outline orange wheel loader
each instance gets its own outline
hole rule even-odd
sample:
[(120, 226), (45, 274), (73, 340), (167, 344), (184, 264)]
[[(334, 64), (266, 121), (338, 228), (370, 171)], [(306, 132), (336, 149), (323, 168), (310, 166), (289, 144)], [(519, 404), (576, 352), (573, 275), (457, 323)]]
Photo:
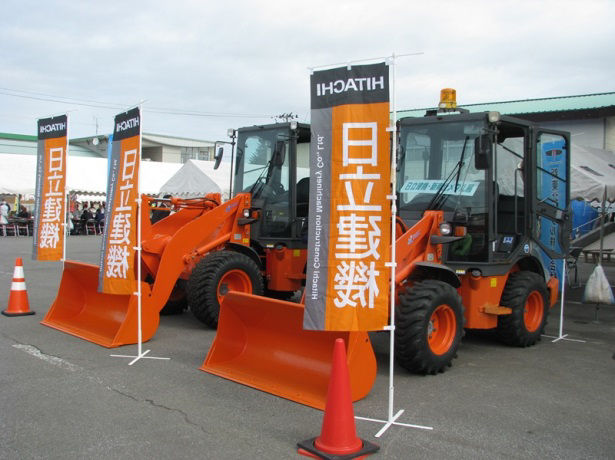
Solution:
[[(196, 264), (206, 255), (229, 245), (243, 245), (242, 241), (249, 240), (249, 227), (241, 223), (243, 212), (250, 207), (250, 195), (242, 194), (220, 205), (220, 194), (210, 194), (203, 198), (166, 200), (177, 211), (152, 224), (149, 217), (153, 202), (160, 200), (142, 196), (141, 217), (142, 317), (143, 340), (147, 341), (153, 336), (158, 326), (160, 311), (180, 311), (185, 308), (186, 300), (184, 286)], [(58, 293), (42, 324), (55, 328), (106, 347), (114, 347), (137, 342), (137, 296), (98, 293), (98, 266), (74, 261), (66, 261)]]
[(395, 356), (400, 365), (415, 373), (434, 374), (445, 370), (456, 356), (464, 329), (494, 330), (501, 341), (509, 345), (523, 347), (534, 345), (543, 333), (549, 310), (556, 302), (562, 274), (562, 261), (567, 253), (570, 230), (569, 191), (570, 133), (544, 129), (530, 122), (492, 112), (473, 113), (457, 108), (454, 100), (441, 102), (438, 110), (428, 111), (424, 117), (401, 118), (398, 123), (397, 201), (398, 217), (396, 292)]
[[(567, 252), (569, 228), (569, 133), (543, 129), (529, 122), (493, 112), (471, 113), (463, 109), (449, 108), (428, 112), (425, 117), (405, 118), (398, 121), (396, 254), (395, 353), (397, 362), (412, 373), (429, 374), (443, 372), (455, 359), (465, 329), (493, 329), (504, 343), (525, 348), (536, 343), (544, 330), (549, 309), (556, 302), (561, 273), (561, 260)], [(301, 331), (302, 306), (265, 296), (232, 293), (223, 298), (218, 333), (201, 369), (294, 400), (321, 408), (322, 400), (305, 401), (304, 396), (323, 382), (303, 381), (301, 394), (296, 393), (295, 381), (308, 364), (295, 360), (300, 353), (283, 355), (287, 344), (301, 341), (292, 331)], [(251, 204), (260, 217), (259, 228), (268, 232), (263, 249), (268, 252), (265, 274), (270, 288), (280, 280), (293, 280), (306, 260), (304, 234), (308, 212), (309, 171), (306, 157), (308, 133), (291, 134), (290, 157), (280, 164), (288, 165), (288, 174), (279, 176), (284, 188), (270, 185), (270, 171), (264, 177), (258, 169), (263, 154), (277, 141), (287, 140), (280, 132), (274, 138), (265, 126), (240, 130), (235, 192), (263, 190), (263, 202)], [(373, 353), (364, 347), (352, 362), (352, 371), (360, 375), (363, 364), (366, 376), (355, 385), (370, 389), (373, 372)], [(273, 326), (281, 311), (296, 311), (291, 332)], [(282, 264), (272, 264), (278, 254), (281, 261), (296, 253), (300, 258), (292, 271)], [(316, 342), (319, 332), (303, 331), (304, 351)], [(330, 370), (323, 363), (321, 375)], [(284, 370), (272, 371), (271, 363)], [(270, 136), (263, 148), (263, 136)]]
[[(295, 202), (291, 207), (290, 199), (297, 199), (295, 189), (289, 192), (290, 175), (287, 151), (297, 145), (294, 136), (309, 136), (309, 129), (304, 126), (291, 129), (289, 124), (278, 124), (261, 130), (261, 138), (250, 137), (236, 150), (237, 192), (229, 201), (221, 203), (219, 193), (195, 199), (163, 199), (142, 197), (141, 216), (142, 317), (144, 341), (150, 340), (157, 328), (160, 314), (182, 312), (188, 304), (196, 318), (213, 328), (217, 326), (220, 300), (230, 291), (269, 295), (279, 298), (288, 298), (301, 288), (305, 275), (306, 245), (291, 214), (296, 212)], [(97, 292), (98, 266), (72, 261), (66, 261), (58, 295), (42, 323), (106, 347), (114, 347), (137, 342), (137, 295), (111, 295)], [(174, 212), (159, 220), (153, 215), (169, 209), (171, 205)], [(298, 204), (300, 211), (307, 215), (307, 189), (302, 203)], [(159, 210), (154, 204), (161, 201), (167, 205)], [(222, 150), (217, 153), (217, 165), (222, 160)], [(239, 140), (247, 139), (239, 129)]]

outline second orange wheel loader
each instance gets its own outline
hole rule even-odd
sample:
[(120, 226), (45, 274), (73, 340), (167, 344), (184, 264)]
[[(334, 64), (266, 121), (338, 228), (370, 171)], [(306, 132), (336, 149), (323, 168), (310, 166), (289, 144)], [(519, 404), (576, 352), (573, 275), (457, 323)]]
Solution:
[[(436, 374), (450, 367), (458, 352), (465, 329), (494, 330), (501, 341), (512, 346), (525, 347), (537, 344), (544, 330), (549, 310), (556, 303), (561, 275), (561, 259), (566, 256), (570, 223), (569, 202), (569, 180), (570, 138), (568, 133), (542, 128), (530, 122), (492, 112), (470, 113), (451, 104), (440, 104), (445, 108), (428, 112), (425, 117), (408, 117), (398, 121), (397, 218), (395, 298), (395, 355), (398, 363), (412, 373)], [(285, 379), (279, 385), (262, 377), (267, 374), (270, 358), (256, 359), (255, 351), (270, 351), (282, 370), (287, 360), (283, 352), (286, 342), (294, 340), (285, 330), (257, 321), (262, 317), (275, 317), (277, 311), (301, 310), (292, 303), (254, 295), (228, 295), (223, 301), (218, 333), (201, 369), (303, 403), (305, 398), (288, 396), (293, 385)], [(307, 162), (291, 155), (286, 181), (297, 186), (269, 191), (269, 201), (252, 206), (260, 209), (264, 218), (258, 225), (270, 225), (277, 230), (269, 244), (283, 252), (296, 246), (307, 219), (307, 199), (299, 188), (309, 188)], [(255, 127), (239, 138), (238, 155), (243, 147), (251, 152), (250, 161), (255, 161), (260, 155), (258, 138), (264, 127)], [(295, 138), (294, 151), (298, 153), (309, 149)], [(267, 277), (282, 276), (286, 271), (266, 270)], [(237, 165), (249, 177), (245, 162)], [(286, 192), (291, 195), (290, 206), (284, 198)], [(366, 358), (366, 370), (371, 366)]]

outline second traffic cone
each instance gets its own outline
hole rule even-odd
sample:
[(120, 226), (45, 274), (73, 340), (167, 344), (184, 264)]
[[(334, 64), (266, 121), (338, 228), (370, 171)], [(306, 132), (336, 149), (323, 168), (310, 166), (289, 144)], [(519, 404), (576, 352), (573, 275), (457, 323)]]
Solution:
[(379, 446), (357, 437), (356, 433), (352, 403), (350, 382), (344, 340), (338, 337), (334, 345), (332, 367), (322, 428), (320, 436), (298, 443), (298, 453), (309, 457), (327, 459), (352, 459), (369, 455), (379, 450)]
[(36, 313), (29, 310), (29, 304), (27, 294), (23, 265), (22, 258), (17, 258), (16, 260), (7, 309), (1, 312), (4, 316), (17, 316), (32, 315)]

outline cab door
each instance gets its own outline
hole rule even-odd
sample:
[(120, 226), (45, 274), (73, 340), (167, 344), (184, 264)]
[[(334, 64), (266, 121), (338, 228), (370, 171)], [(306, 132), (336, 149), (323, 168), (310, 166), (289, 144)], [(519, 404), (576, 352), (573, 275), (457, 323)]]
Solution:
[(532, 184), (533, 188), (533, 209), (535, 210), (533, 230), (534, 241), (539, 246), (542, 260), (550, 275), (557, 277), (561, 284), (562, 266), (562, 260), (567, 253), (569, 244), (570, 226), (569, 202), (570, 192), (570, 142), (569, 133), (539, 129), (533, 135), (535, 150)]

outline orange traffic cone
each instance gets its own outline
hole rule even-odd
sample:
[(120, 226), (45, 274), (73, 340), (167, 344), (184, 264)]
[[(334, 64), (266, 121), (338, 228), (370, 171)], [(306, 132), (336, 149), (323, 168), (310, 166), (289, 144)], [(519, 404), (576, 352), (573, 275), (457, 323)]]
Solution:
[(357, 437), (355, 427), (349, 375), (344, 340), (338, 337), (334, 345), (332, 367), (322, 428), (320, 436), (298, 443), (298, 452), (302, 455), (319, 459), (352, 459), (367, 456), (379, 450), (379, 446)]
[(2, 314), (6, 316), (17, 316), (32, 315), (36, 313), (29, 310), (29, 305), (26, 288), (25, 277), (23, 267), (23, 263), (21, 258), (17, 258), (16, 261), (12, 283), (9, 298), (7, 310), (2, 311)]

